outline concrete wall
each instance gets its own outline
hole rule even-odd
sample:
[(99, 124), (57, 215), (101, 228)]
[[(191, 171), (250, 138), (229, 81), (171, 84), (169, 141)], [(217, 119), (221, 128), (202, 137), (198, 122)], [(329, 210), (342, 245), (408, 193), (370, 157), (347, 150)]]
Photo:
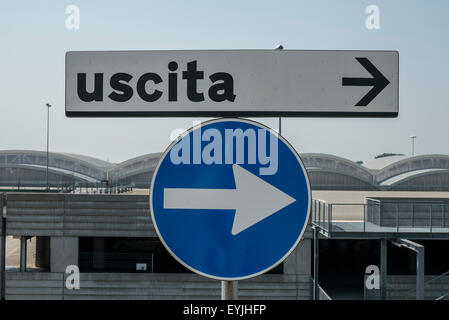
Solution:
[(50, 242), (50, 272), (65, 272), (67, 266), (72, 265), (78, 266), (78, 244), (79, 242), (78, 237), (51, 237)]
[(64, 235), (64, 214), (65, 206), (63, 194), (25, 193), (7, 193), (7, 199), (8, 203), (7, 212), (7, 226), (6, 231), (8, 235), (17, 236), (60, 236)]
[[(29, 273), (11, 272), (7, 274), (6, 299), (54, 299), (58, 300), (97, 299), (201, 299), (216, 300), (220, 299), (221, 289), (221, 282), (193, 274), (147, 274), (113, 273), (80, 273), (80, 290), (70, 290), (65, 288), (66, 275), (62, 273)], [(309, 299), (311, 290), (310, 278), (306, 276), (286, 275), (263, 275), (249, 280), (239, 281), (239, 299)]]
[[(152, 223), (149, 205), (149, 196), (141, 195), (88, 195), (32, 193), (8, 193), (7, 226), (6, 234), (14, 236), (30, 236), (85, 237), (158, 237)], [(309, 229), (303, 237), (310, 240), (311, 234)]]
[(65, 195), (65, 206), (64, 235), (79, 236), (84, 236), (109, 237), (113, 236), (120, 237), (157, 237), (157, 234), (153, 226), (149, 206), (149, 196), (141, 195), (103, 195), (99, 196), (87, 195)]
[(284, 274), (291, 274), (311, 276), (311, 262), (312, 258), (311, 247), (311, 241), (310, 237), (304, 238), (298, 245), (294, 251), (284, 260), (284, 264), (283, 266), (284, 270)]
[[(30, 193), (8, 193), (7, 234), (18, 236), (50, 236), (50, 272), (7, 272), (6, 277), (6, 299), (13, 299), (220, 299), (220, 282), (193, 274), (107, 273), (81, 273), (81, 290), (65, 290), (65, 270), (68, 265), (78, 264), (78, 240), (79, 236), (90, 237), (157, 237), (151, 219), (148, 196), (140, 195), (87, 195)], [(304, 234), (304, 238), (285, 261), (283, 275), (265, 275), (239, 282), (240, 297), (244, 299), (310, 299), (311, 293), (310, 270), (311, 256), (311, 232), (309, 227)]]
[(25, 193), (8, 193), (8, 218), (7, 235), (53, 236), (130, 237), (156, 237), (157, 235), (152, 224), (149, 206), (149, 196), (139, 195), (87, 195), (65, 194)]
[(62, 300), (64, 275), (62, 273), (32, 272), (6, 272), (5, 298), (8, 300), (27, 300), (31, 299), (38, 300)]

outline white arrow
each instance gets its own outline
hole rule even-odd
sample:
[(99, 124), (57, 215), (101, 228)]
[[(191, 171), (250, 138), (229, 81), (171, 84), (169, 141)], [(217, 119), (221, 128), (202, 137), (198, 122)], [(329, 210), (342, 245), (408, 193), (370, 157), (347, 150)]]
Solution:
[(234, 236), (292, 203), (296, 200), (280, 190), (241, 167), (233, 163), (233, 170), (236, 188), (234, 189), (210, 189), (188, 188), (164, 188), (164, 209), (200, 209), (227, 210), (236, 209), (231, 232)]

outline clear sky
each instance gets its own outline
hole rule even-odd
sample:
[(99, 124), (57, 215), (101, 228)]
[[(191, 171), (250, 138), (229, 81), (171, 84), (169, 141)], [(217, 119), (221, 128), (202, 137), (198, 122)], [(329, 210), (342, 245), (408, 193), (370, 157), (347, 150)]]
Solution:
[[(64, 111), (65, 52), (72, 50), (248, 49), (271, 49), (281, 43), (285, 49), (317, 49), (398, 50), (400, 55), (400, 109), (398, 118), (387, 119), (283, 118), (282, 133), (300, 153), (307, 152), (329, 153), (355, 160), (368, 161), (382, 152), (411, 153), (411, 135), (416, 135), (415, 153), (420, 154), (449, 154), (449, 0), (397, 0), (393, 1), (373, 0), (245, 1), (199, 1), (195, 0), (183, 1), (99, 1), (78, 0), (16, 1), (3, 1), (0, 7), (0, 94), (0, 150), (11, 149), (46, 150), (46, 101), (52, 104), (50, 119), (50, 151), (86, 154), (116, 163), (146, 153), (163, 151), (169, 145), (169, 135), (174, 128), (191, 127), (193, 118), (66, 118)], [(370, 30), (365, 27), (365, 7), (376, 4), (380, 10), (380, 30)], [(66, 29), (66, 5), (78, 5), (80, 12), (80, 30)], [(277, 119), (262, 118), (258, 120), (277, 129)]]

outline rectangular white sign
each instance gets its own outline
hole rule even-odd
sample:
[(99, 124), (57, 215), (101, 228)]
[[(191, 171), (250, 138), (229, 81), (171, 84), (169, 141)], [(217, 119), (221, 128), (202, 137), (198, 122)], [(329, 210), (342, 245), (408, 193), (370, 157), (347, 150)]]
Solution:
[(398, 51), (318, 51), (296, 50), (193, 50), (189, 51), (77, 51), (66, 53), (66, 115), (72, 117), (174, 116), (203, 116), (207, 117), (224, 116), (285, 116), (354, 117), (394, 117), (398, 116), (399, 56)]
[(136, 263), (136, 270), (141, 271), (146, 271), (147, 269), (147, 264), (145, 263)]

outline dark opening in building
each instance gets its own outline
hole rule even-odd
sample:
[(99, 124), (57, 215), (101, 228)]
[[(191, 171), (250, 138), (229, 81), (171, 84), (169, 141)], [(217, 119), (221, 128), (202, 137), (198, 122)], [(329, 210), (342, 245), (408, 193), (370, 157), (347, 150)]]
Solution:
[[(130, 238), (108, 237), (79, 237), (79, 267), (81, 272), (143, 272), (166, 273), (191, 273), (191, 271), (178, 262), (167, 250), (158, 238)], [(283, 274), (283, 265), (282, 263), (277, 266), (268, 272), (270, 274)]]
[(144, 272), (167, 273), (190, 273), (190, 271), (175, 260), (165, 248), (158, 238), (128, 238), (106, 237), (79, 237), (79, 266), (81, 272)]

